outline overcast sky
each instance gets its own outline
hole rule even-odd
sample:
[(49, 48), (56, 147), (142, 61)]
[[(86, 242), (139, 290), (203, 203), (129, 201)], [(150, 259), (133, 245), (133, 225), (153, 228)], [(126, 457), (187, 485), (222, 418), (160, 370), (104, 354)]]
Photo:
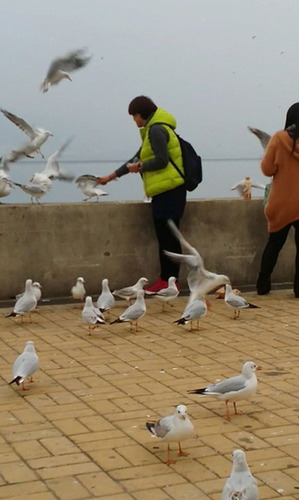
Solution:
[[(247, 131), (247, 124), (271, 133), (283, 127), (286, 109), (294, 102), (299, 101), (298, 44), (299, 1), (294, 0), (51, 0), (0, 0), (1, 28), (1, 97), (0, 106), (22, 117), (30, 123), (51, 130), (54, 135), (42, 148), (46, 156), (52, 153), (69, 137), (74, 135), (74, 141), (64, 155), (64, 159), (81, 160), (125, 160), (139, 148), (139, 132), (127, 112), (128, 102), (137, 95), (144, 94), (150, 96), (157, 105), (173, 113), (177, 120), (177, 132), (191, 141), (204, 158), (221, 158), (256, 157), (261, 155), (261, 148), (256, 138)], [(72, 74), (73, 82), (63, 81), (44, 95), (38, 89), (53, 58), (80, 47), (87, 47), (93, 57), (88, 66)], [(1, 114), (0, 155), (26, 140), (25, 135)], [(101, 173), (108, 173), (120, 164), (116, 161)], [(11, 172), (17, 172), (17, 165), (12, 165)]]

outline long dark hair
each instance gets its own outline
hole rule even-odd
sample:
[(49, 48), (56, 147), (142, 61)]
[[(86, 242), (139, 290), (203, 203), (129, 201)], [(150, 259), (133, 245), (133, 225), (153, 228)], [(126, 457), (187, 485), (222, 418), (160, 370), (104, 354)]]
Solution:
[(293, 141), (292, 154), (294, 151), (296, 146), (296, 142), (299, 137), (299, 102), (297, 102), (292, 105), (288, 110), (286, 116), (286, 120), (284, 130), (286, 130), (289, 134)]

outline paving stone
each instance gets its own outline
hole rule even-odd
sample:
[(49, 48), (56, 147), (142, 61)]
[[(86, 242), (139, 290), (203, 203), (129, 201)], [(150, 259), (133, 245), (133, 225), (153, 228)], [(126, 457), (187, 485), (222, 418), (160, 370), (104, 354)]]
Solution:
[[(289, 290), (280, 290), (263, 297), (248, 292), (245, 297), (262, 307), (255, 311), (243, 311), (239, 320), (233, 321), (230, 312), (223, 302), (210, 297), (212, 308), (201, 322), (199, 332), (189, 332), (189, 325), (177, 326), (172, 323), (185, 307), (186, 297), (178, 297), (175, 307), (161, 314), (161, 303), (154, 299), (147, 300), (148, 309), (138, 333), (131, 332), (128, 325), (105, 325), (90, 336), (82, 326), (79, 310), (68, 304), (55, 306), (47, 305), (40, 307), (33, 324), (12, 321), (8, 324), (0, 315), (0, 358), (3, 383), (0, 388), (0, 499), (48, 500), (57, 499), (153, 500), (184, 499), (218, 500), (232, 466), (231, 453), (236, 447), (245, 450), (248, 463), (258, 482), (260, 500), (299, 499), (299, 468), (298, 441), (299, 395), (297, 389), (299, 373), (299, 349), (298, 338), (299, 316), (298, 305)], [(244, 415), (232, 415), (230, 422), (224, 418), (225, 406), (222, 401), (188, 394), (189, 390), (238, 374), (243, 363), (250, 359), (261, 365), (257, 395), (249, 400), (237, 403)], [(176, 404), (186, 404), (195, 429), (194, 437), (181, 445), (189, 453), (189, 457), (177, 457), (177, 443), (171, 443), (171, 454), (178, 460), (172, 467), (164, 464), (167, 454), (167, 443), (151, 437), (145, 426), (145, 422), (173, 413)], [(40, 368), (28, 392), (8, 385), (11, 375), (11, 365), (30, 334), (40, 357)], [(120, 300), (113, 314), (117, 316), (127, 304)]]

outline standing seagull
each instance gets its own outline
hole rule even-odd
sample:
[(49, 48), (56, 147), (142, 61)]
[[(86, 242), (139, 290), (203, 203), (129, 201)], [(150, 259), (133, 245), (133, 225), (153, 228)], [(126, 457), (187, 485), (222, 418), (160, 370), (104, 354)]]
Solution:
[(44, 157), (40, 150), (41, 147), (49, 137), (54, 135), (51, 132), (40, 128), (34, 128), (30, 125), (23, 119), (1, 108), (0, 110), (9, 120), (20, 128), (24, 132), (30, 137), (30, 141), (24, 145), (18, 148), (11, 151), (6, 157), (3, 161), (6, 168), (8, 168), (8, 163), (17, 161), (21, 156), (25, 156), (31, 158), (33, 158), (32, 154), (36, 152), (40, 153), (42, 157)]
[(10, 385), (14, 383), (18, 385), (22, 384), (22, 390), (29, 390), (24, 386), (24, 382), (27, 377), (30, 377), (30, 382), (34, 381), (33, 380), (33, 375), (39, 367), (39, 359), (36, 353), (33, 341), (27, 341), (23, 353), (18, 356), (14, 362), (13, 367), (13, 378), (9, 384)]
[(105, 324), (105, 320), (100, 311), (100, 310), (94, 307), (91, 296), (87, 296), (85, 300), (85, 304), (81, 314), (83, 321), (87, 323), (89, 331), (89, 335), (91, 334), (91, 330), (95, 328), (98, 324)]
[(121, 289), (115, 290), (112, 292), (114, 296), (117, 296), (130, 302), (130, 300), (136, 298), (137, 294), (137, 291), (143, 289), (143, 288), (148, 282), (147, 278), (143, 277), (142, 276), (135, 284), (131, 286), (125, 287)]
[(226, 418), (230, 421), (230, 415), (228, 405), (229, 401), (233, 401), (234, 411), (235, 415), (243, 414), (237, 412), (236, 401), (247, 399), (256, 393), (257, 385), (257, 378), (254, 371), (261, 369), (261, 368), (251, 361), (244, 362), (244, 364), (240, 375), (229, 378), (215, 384), (212, 384), (202, 389), (190, 390), (187, 393), (214, 397), (220, 400), (224, 400), (226, 407)]
[(17, 300), (15, 304), (12, 312), (5, 317), (15, 317), (21, 315), (22, 319), (24, 314), (29, 313), (34, 309), (35, 309), (37, 304), (37, 300), (33, 290), (32, 283), (32, 279), (27, 279), (25, 283), (25, 291), (23, 295)]
[(44, 93), (49, 90), (49, 86), (58, 84), (62, 79), (67, 79), (72, 81), (68, 73), (79, 69), (87, 65), (91, 58), (91, 56), (87, 56), (85, 55), (87, 48), (83, 48), (67, 53), (67, 54), (52, 61), (47, 72), (47, 74), (40, 86), (40, 90)]
[(99, 197), (102, 196), (108, 195), (108, 193), (102, 190), (97, 183), (97, 177), (96, 177), (92, 175), (86, 174), (77, 178), (75, 181), (78, 185), (78, 186), (87, 197), (87, 198), (83, 199), (83, 201), (87, 201), (93, 197), (96, 197), (98, 202), (99, 201)]
[[(37, 302), (41, 299), (42, 291), (42, 287), (40, 283), (38, 282), (33, 282), (32, 286), (32, 290), (34, 295), (36, 298)], [(23, 296), (25, 292), (22, 292), (15, 296), (15, 297), (17, 300)]]
[(83, 301), (86, 294), (86, 290), (84, 285), (85, 283), (85, 281), (83, 277), (78, 277), (76, 281), (76, 283), (71, 289), (71, 294), (73, 299)]
[(98, 298), (96, 304), (98, 309), (103, 313), (107, 311), (114, 306), (115, 302), (115, 298), (111, 292), (109, 286), (109, 284), (108, 279), (103, 279), (102, 282), (102, 289), (101, 293)]
[[(192, 302), (188, 303), (180, 319), (173, 322), (179, 324), (186, 324), (190, 321), (190, 331), (199, 329), (199, 318), (200, 318), (206, 315), (208, 307), (207, 308), (207, 303), (205, 299), (196, 299)], [(195, 329), (192, 326), (192, 324), (195, 320), (197, 324)]]
[(179, 290), (177, 289), (176, 282), (176, 277), (170, 277), (168, 280), (168, 287), (160, 290), (161, 291), (155, 292), (146, 292), (146, 294), (153, 295), (157, 297), (161, 300), (163, 301), (162, 308), (162, 312), (164, 309), (165, 303), (169, 304), (170, 302), (171, 301), (175, 299), (179, 294)]
[(31, 201), (32, 205), (34, 202), (34, 198), (38, 205), (39, 203), (40, 205), (40, 198), (41, 198), (49, 192), (52, 186), (52, 182), (49, 178), (48, 181), (49, 182), (45, 182), (37, 184), (31, 183), (33, 184), (22, 184), (14, 182), (12, 183), (16, 186), (20, 187), (20, 189), (31, 197)]
[[(181, 450), (181, 441), (191, 438), (194, 431), (194, 427), (187, 414), (187, 409), (185, 405), (178, 405), (174, 414), (169, 416), (164, 417), (154, 422), (146, 422), (147, 429), (155, 436), (166, 442), (177, 442), (179, 447), (178, 456), (187, 456), (190, 454)], [(166, 464), (168, 465), (176, 463), (176, 461), (170, 459), (170, 447), (168, 443), (168, 451)]]
[(234, 309), (234, 314), (233, 318), (234, 320), (240, 317), (240, 310), (244, 308), (258, 308), (260, 307), (250, 303), (245, 299), (239, 295), (237, 295), (234, 293), (230, 284), (226, 284), (225, 287), (225, 293), (224, 300), (226, 304), (230, 307)]
[(232, 458), (233, 456), (233, 464), (231, 474), (227, 480), (222, 493), (221, 500), (258, 500), (258, 491), (257, 480), (253, 477), (247, 464), (246, 457), (244, 451), (238, 449), (233, 451)]
[(144, 291), (145, 290), (141, 289), (137, 291), (137, 297), (134, 303), (130, 306), (115, 320), (110, 323), (111, 324), (117, 323), (130, 322), (130, 330), (132, 330), (132, 325), (135, 321), (135, 331), (138, 332), (138, 320), (145, 315), (146, 309), (144, 298)]

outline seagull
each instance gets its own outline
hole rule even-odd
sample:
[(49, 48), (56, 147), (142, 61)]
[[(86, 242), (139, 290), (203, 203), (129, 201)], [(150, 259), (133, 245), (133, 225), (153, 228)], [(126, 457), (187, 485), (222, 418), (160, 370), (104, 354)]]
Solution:
[(222, 492), (221, 500), (258, 500), (258, 491), (257, 480), (253, 477), (247, 464), (245, 452), (238, 449), (233, 451), (232, 455), (233, 459), (233, 464), (231, 474), (226, 483)]
[(84, 286), (85, 281), (83, 277), (78, 277), (76, 281), (76, 283), (71, 289), (71, 294), (73, 299), (83, 301), (84, 298), (86, 294), (86, 290)]
[(5, 317), (15, 317), (21, 315), (22, 319), (24, 314), (29, 313), (34, 309), (35, 309), (37, 304), (37, 300), (33, 291), (32, 283), (32, 279), (27, 279), (25, 283), (25, 291), (23, 295), (17, 300), (15, 304), (12, 312)]
[(242, 180), (235, 184), (231, 189), (232, 190), (237, 190), (241, 197), (242, 195), (245, 200), (250, 200), (251, 198), (251, 192), (252, 188), (256, 188), (263, 189), (263, 191), (266, 187), (265, 184), (257, 183), (252, 182), (250, 177), (247, 176)]
[(4, 165), (7, 170), (8, 166), (8, 163), (17, 161), (21, 156), (25, 156), (31, 158), (33, 158), (32, 154), (36, 152), (40, 153), (42, 157), (44, 157), (40, 150), (41, 146), (45, 143), (48, 138), (54, 135), (49, 131), (45, 130), (41, 128), (34, 128), (30, 125), (23, 119), (1, 108), (0, 110), (3, 114), (29, 136), (30, 141), (24, 145), (11, 151), (6, 157), (3, 161)]
[[(190, 331), (199, 329), (199, 318), (200, 318), (206, 315), (208, 307), (205, 299), (196, 299), (192, 302), (188, 303), (180, 319), (173, 322), (179, 325), (182, 324), (184, 325), (190, 322), (191, 328), (190, 326)], [(192, 328), (192, 324), (195, 320), (197, 324), (196, 328)]]
[(102, 313), (107, 311), (114, 306), (115, 302), (115, 298), (111, 292), (109, 286), (109, 284), (108, 279), (103, 279), (102, 282), (102, 289), (101, 293), (98, 298), (96, 304), (98, 308)]
[(89, 331), (89, 335), (91, 334), (91, 330), (95, 328), (98, 324), (105, 324), (105, 320), (100, 310), (93, 305), (92, 298), (91, 296), (87, 296), (85, 300), (85, 304), (81, 314), (83, 321), (87, 323), (88, 325)]
[[(0, 198), (8, 196), (11, 192), (12, 188), (14, 187), (12, 181), (9, 180), (8, 176), (3, 168), (0, 167)], [(0, 160), (1, 162), (1, 158)]]
[[(32, 289), (33, 293), (36, 298), (37, 302), (41, 299), (42, 291), (42, 287), (40, 283), (38, 282), (33, 282), (32, 285)], [(23, 292), (15, 296), (17, 300), (23, 296), (25, 292)]]
[(40, 90), (45, 93), (49, 90), (49, 86), (58, 84), (62, 79), (67, 79), (72, 81), (68, 73), (79, 69), (87, 65), (91, 58), (91, 56), (87, 56), (85, 55), (87, 48), (83, 48), (68, 53), (61, 57), (54, 59), (51, 63), (48, 70), (45, 78), (40, 86)]
[(13, 374), (13, 378), (9, 384), (10, 385), (14, 383), (18, 385), (22, 384), (22, 390), (29, 390), (24, 386), (24, 382), (27, 377), (30, 377), (30, 382), (34, 381), (32, 375), (38, 370), (39, 366), (39, 359), (36, 353), (33, 341), (27, 341), (25, 345), (24, 351), (17, 357), (13, 364), (13, 368), (12, 370)]
[(130, 306), (115, 320), (110, 323), (111, 324), (117, 323), (130, 322), (130, 330), (132, 330), (132, 325), (135, 321), (135, 331), (138, 332), (138, 320), (144, 316), (146, 311), (146, 305), (144, 299), (144, 293), (145, 293), (143, 289), (139, 289), (137, 292), (137, 296), (135, 302)]
[[(49, 192), (52, 186), (52, 182), (48, 178), (48, 182), (44, 182), (39, 184), (22, 184), (15, 182), (13, 182), (14, 185), (20, 187), (26, 194), (30, 195), (31, 199), (31, 203), (34, 204), (34, 198), (37, 203), (37, 204), (41, 204), (39, 200)], [(50, 182), (50, 185), (47, 183)]]
[(98, 202), (99, 201), (99, 197), (102, 196), (108, 195), (108, 193), (102, 190), (97, 183), (97, 177), (92, 175), (87, 174), (79, 177), (74, 181), (78, 184), (78, 186), (87, 197), (83, 199), (83, 201), (87, 201), (91, 199), (92, 197), (96, 197)]
[(224, 300), (226, 304), (234, 309), (234, 314), (233, 319), (235, 319), (239, 318), (240, 314), (240, 310), (244, 308), (258, 308), (260, 307), (250, 303), (245, 299), (239, 295), (237, 295), (234, 293), (230, 284), (226, 284), (225, 287), (225, 293)]
[(160, 290), (161, 291), (155, 292), (146, 292), (146, 294), (153, 295), (157, 297), (161, 300), (163, 301), (162, 308), (163, 312), (165, 303), (169, 304), (169, 302), (175, 299), (179, 294), (179, 290), (177, 289), (176, 282), (176, 277), (170, 277), (168, 280), (168, 287)]
[(205, 269), (203, 260), (198, 251), (187, 242), (172, 220), (168, 220), (168, 223), (174, 234), (178, 239), (183, 247), (188, 251), (188, 254), (179, 254), (164, 250), (164, 252), (170, 258), (175, 261), (186, 265), (189, 271), (187, 278), (188, 285), (190, 292), (189, 303), (192, 303), (195, 299), (204, 297), (215, 288), (230, 282), (230, 280), (227, 275), (213, 273)]
[(49, 157), (47, 161), (46, 166), (43, 171), (38, 173), (34, 173), (30, 181), (35, 184), (44, 184), (42, 183), (48, 184), (50, 188), (52, 185), (52, 181), (57, 180), (70, 181), (74, 180), (74, 176), (62, 171), (59, 165), (58, 161), (58, 157), (60, 156), (70, 143), (72, 139), (67, 140), (58, 150)]
[(115, 296), (117, 296), (128, 301), (132, 299), (136, 298), (138, 290), (143, 289), (143, 288), (148, 282), (147, 278), (143, 277), (142, 277), (132, 286), (125, 287), (121, 289), (115, 290), (111, 293)]
[[(187, 409), (185, 405), (178, 405), (174, 414), (169, 416), (164, 417), (154, 422), (146, 422), (146, 427), (154, 436), (159, 438), (163, 441), (169, 442), (177, 442), (179, 450), (178, 452), (178, 456), (187, 456), (190, 454), (183, 451), (180, 442), (187, 439), (191, 438), (194, 432), (194, 428), (192, 423), (187, 414)], [(168, 451), (166, 464), (169, 465), (176, 463), (176, 461), (170, 459), (170, 447), (168, 443)]]
[(251, 132), (259, 139), (263, 149), (267, 149), (266, 148), (271, 137), (270, 135), (265, 132), (264, 132), (259, 129), (248, 126), (248, 130)]
[(189, 390), (188, 393), (193, 394), (199, 394), (203, 396), (210, 396), (225, 401), (226, 409), (226, 418), (230, 421), (230, 415), (228, 405), (229, 401), (233, 402), (235, 416), (243, 413), (237, 412), (236, 401), (247, 399), (256, 393), (257, 385), (257, 378), (254, 371), (261, 369), (261, 368), (251, 361), (244, 362), (242, 369), (241, 374), (224, 380), (201, 389)]

